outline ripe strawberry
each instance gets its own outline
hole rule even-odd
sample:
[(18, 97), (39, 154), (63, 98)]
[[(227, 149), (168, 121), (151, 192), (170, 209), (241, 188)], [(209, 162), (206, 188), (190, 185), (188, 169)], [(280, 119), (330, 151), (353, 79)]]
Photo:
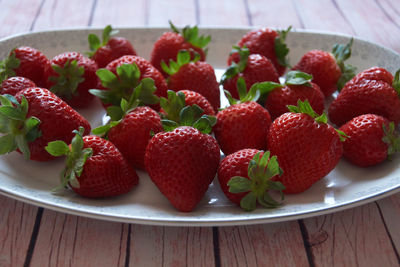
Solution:
[(269, 81), (279, 83), (279, 75), (271, 61), (267, 58), (261, 55), (257, 54), (250, 54), (249, 50), (245, 47), (241, 48), (241, 47), (234, 46), (231, 54), (238, 53), (240, 58), (238, 62), (232, 62), (230, 66), (223, 75), (220, 82), (223, 86), (225, 90), (229, 91), (233, 98), (239, 98), (236, 87), (238, 77), (242, 77), (245, 79), (247, 88), (251, 88), (254, 83)]
[[(286, 37), (291, 28), (290, 26), (287, 30), (281, 31), (275, 31), (271, 29), (266, 28), (254, 30), (247, 33), (242, 38), (238, 43), (238, 47), (247, 47), (251, 54), (259, 54), (268, 58), (272, 62), (276, 69), (279, 75), (282, 75), (288, 65), (287, 58), (286, 58), (289, 51), (285, 43)], [(232, 61), (238, 62), (239, 55), (235, 53), (228, 58), (228, 65), (231, 65)]]
[(71, 107), (78, 108), (86, 107), (94, 97), (93, 95), (89, 93), (89, 89), (96, 88), (98, 85), (98, 79), (96, 75), (97, 68), (97, 63), (77, 52), (65, 52), (54, 57), (51, 61), (51, 66), (46, 69), (46, 74), (48, 78), (47, 88), (69, 104)]
[(56, 141), (50, 142), (46, 148), (47, 151), (54, 156), (67, 156), (66, 162), (66, 166), (61, 175), (61, 184), (57, 189), (65, 188), (68, 184), (74, 192), (82, 196), (90, 198), (100, 198), (120, 195), (129, 192), (133, 186), (138, 184), (138, 177), (135, 171), (128, 163), (116, 147), (110, 142), (99, 137), (90, 135), (82, 137), (84, 128), (80, 128), (79, 132), (75, 130), (75, 136), (69, 146), (64, 141)]
[(170, 25), (173, 32), (167, 32), (163, 33), (161, 37), (155, 42), (151, 54), (151, 58), (150, 63), (156, 68), (164, 75), (166, 75), (161, 66), (162, 61), (163, 62), (167, 63), (171, 60), (176, 60), (179, 50), (188, 50), (191, 54), (191, 58), (195, 58), (195, 54), (200, 54), (200, 61), (205, 61), (207, 48), (206, 47), (212, 38), (209, 36), (198, 36), (198, 26), (191, 27), (187, 26), (182, 30), (182, 34), (170, 21)]
[(343, 144), (344, 152), (344, 157), (354, 164), (364, 167), (375, 165), (382, 162), (386, 159), (391, 157), (394, 153), (400, 151), (400, 135), (395, 129), (394, 123), (381, 116), (373, 114), (363, 114), (352, 119), (339, 128), (346, 134), (346, 138)]
[[(119, 106), (123, 97), (127, 101), (133, 90), (138, 85), (140, 81), (146, 78), (151, 78), (153, 81), (156, 88), (155, 94), (158, 96), (167, 96), (167, 85), (165, 80), (161, 73), (156, 69), (146, 60), (143, 57), (127, 55), (128, 56), (123, 56), (109, 63), (105, 69), (98, 69), (97, 74), (104, 88), (101, 90), (90, 90), (91, 93), (99, 97), (106, 106), (112, 105)], [(151, 106), (156, 109), (160, 108), (157, 106)]]
[(1, 83), (0, 92), (0, 94), (8, 94), (14, 96), (20, 91), (29, 87), (36, 87), (35, 83), (27, 78), (18, 76), (14, 76), (6, 79)]
[(88, 39), (89, 44), (91, 52), (88, 53), (90, 58), (94, 60), (98, 65), (99, 68), (104, 68), (107, 64), (116, 59), (122, 56), (127, 55), (137, 55), (136, 51), (130, 42), (126, 38), (120, 37), (110, 37), (118, 33), (118, 30), (112, 29), (111, 25), (107, 25), (103, 31), (102, 37), (103, 41), (101, 42), (98, 36), (94, 34), (89, 34)]
[(161, 119), (157, 112), (148, 107), (140, 106), (150, 102), (152, 103), (159, 100), (153, 94), (155, 90), (153, 81), (149, 78), (144, 78), (133, 91), (131, 96), (128, 101), (122, 99), (120, 107), (112, 106), (107, 109), (107, 114), (112, 119), (105, 125), (92, 130), (94, 134), (104, 136), (115, 145), (131, 165), (136, 168), (144, 169), (144, 156), (146, 147), (153, 134), (162, 131)]
[(269, 190), (278, 190), (281, 194), (282, 201), (283, 197), (282, 191), (286, 188), (280, 183), (272, 180), (283, 172), (279, 167), (276, 156), (270, 157), (270, 151), (264, 152), (254, 149), (243, 149), (229, 155), (222, 160), (218, 169), (218, 179), (222, 190), (229, 200), (241, 206), (244, 210), (251, 211), (255, 209), (257, 202), (267, 208), (275, 208), (281, 204), (273, 199), (269, 194)]
[(329, 107), (329, 117), (330, 121), (338, 126), (342, 125), (353, 118), (360, 115), (370, 113), (380, 115), (395, 123), (397, 126), (400, 122), (400, 70), (396, 72), (395, 78), (387, 71), (385, 69), (377, 67), (373, 67), (358, 74), (345, 85), (335, 100), (331, 104)]
[(184, 94), (185, 100), (185, 104), (189, 106), (196, 105), (197, 105), (203, 110), (206, 115), (214, 116), (215, 114), (214, 110), (212, 106), (208, 100), (202, 95), (200, 93), (189, 90), (181, 90), (176, 93), (178, 93), (182, 92)]
[(347, 81), (354, 77), (356, 68), (348, 64), (344, 64), (344, 61), (348, 59), (351, 55), (351, 47), (353, 42), (352, 38), (347, 45), (339, 44), (335, 44), (331, 53), (320, 50), (312, 50), (303, 55), (299, 62), (293, 67), (293, 70), (298, 70), (312, 75), (313, 79), (312, 81), (318, 85), (326, 97), (331, 96), (337, 89), (341, 89)]
[(47, 87), (47, 77), (45, 74), (45, 70), (49, 67), (50, 63), (46, 56), (41, 52), (37, 49), (26, 46), (22, 46), (17, 48), (16, 48), (11, 51), (9, 57), (0, 63), (0, 80), (2, 81), (9, 77), (16, 76), (20, 76), (25, 77), (33, 81), (37, 86), (42, 87)]
[(308, 100), (311, 106), (316, 113), (322, 114), (324, 110), (324, 96), (317, 84), (311, 82), (312, 76), (308, 74), (302, 72), (296, 71), (290, 71), (286, 76), (286, 81), (283, 87), (277, 87), (268, 94), (265, 101), (265, 107), (269, 112), (272, 118), (274, 119), (287, 112), (288, 112), (287, 105), (296, 105), (299, 99), (303, 101)]
[(169, 67), (164, 63), (162, 63), (162, 67), (165, 73), (169, 75), (167, 79), (169, 89), (174, 91), (187, 90), (194, 91), (202, 95), (210, 102), (213, 107), (215, 112), (217, 112), (220, 105), (220, 94), (219, 85), (215, 75), (214, 68), (209, 64), (202, 61), (198, 61), (198, 56), (193, 60), (190, 59), (190, 53), (184, 50), (180, 50), (177, 56), (177, 61), (170, 60)]
[(223, 153), (227, 155), (242, 149), (249, 148), (259, 149), (261, 150), (266, 149), (267, 145), (266, 137), (268, 133), (271, 122), (271, 119), (268, 111), (256, 102), (260, 95), (259, 90), (264, 84), (268, 84), (268, 82), (264, 83), (254, 84), (248, 93), (243, 78), (239, 78), (237, 86), (241, 97), (240, 101), (235, 100), (227, 93), (228, 98), (231, 105), (217, 113), (217, 122), (214, 128), (214, 133)]
[(41, 161), (47, 161), (54, 158), (46, 152), (44, 148), (49, 141), (59, 140), (70, 142), (74, 135), (72, 131), (82, 126), (85, 130), (85, 134), (90, 133), (91, 127), (87, 120), (74, 110), (70, 106), (48, 90), (43, 88), (31, 88), (33, 87), (22, 90), (14, 97), (7, 95), (1, 95), (0, 118), (0, 133), (4, 134), (0, 139), (0, 154), (4, 154), (17, 150), (23, 153), (25, 159)]
[(302, 192), (306, 190), (319, 180), (328, 174), (337, 164), (342, 156), (343, 148), (339, 134), (336, 130), (327, 123), (327, 118), (325, 114), (320, 116), (314, 112), (307, 101), (303, 102), (299, 100), (298, 107), (289, 106), (291, 112), (286, 113), (275, 119), (271, 125), (267, 140), (268, 140), (268, 148), (272, 155), (276, 155), (279, 161), (279, 165), (283, 169), (283, 173), (278, 179), (287, 188), (283, 191), (290, 194)]
[(173, 206), (180, 211), (187, 212), (192, 211), (204, 195), (216, 174), (220, 158), (220, 152), (217, 141), (210, 135), (206, 134), (211, 132), (213, 123), (215, 123), (215, 118), (204, 115), (198, 120), (193, 119), (193, 106), (187, 106), (181, 113), (181, 122), (198, 127), (201, 131), (191, 126), (182, 126), (171, 121), (163, 121), (164, 128), (168, 131), (156, 134), (150, 141), (146, 149), (145, 158), (145, 163), (146, 169), (150, 177), (162, 194), (164, 194)]

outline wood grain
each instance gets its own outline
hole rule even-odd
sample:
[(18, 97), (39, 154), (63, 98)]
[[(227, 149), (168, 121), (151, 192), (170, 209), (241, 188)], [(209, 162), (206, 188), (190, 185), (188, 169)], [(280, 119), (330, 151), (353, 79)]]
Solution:
[(334, 266), (338, 265), (343, 266), (397, 266), (399, 263), (395, 252), (380, 216), (376, 203), (371, 203), (363, 206), (329, 215), (312, 218), (303, 220), (307, 230), (307, 242), (311, 249), (313, 260), (316, 266)]
[(390, 197), (382, 199), (377, 202), (383, 217), (385, 225), (392, 241), (395, 248), (396, 248), (398, 258), (400, 254), (400, 233), (399, 229), (400, 221), (400, 192)]
[(28, 250), (33, 229), (35, 224), (36, 216), (38, 209), (36, 207), (22, 203), (0, 195), (1, 210), (0, 208), (1, 215), (0, 218), (0, 266), (23, 266)]
[(173, 6), (169, 1), (159, 0), (152, 0), (148, 2), (148, 14), (147, 25), (156, 26), (167, 26), (170, 19), (176, 26), (183, 27), (187, 25), (193, 25), (198, 24), (198, 18), (196, 6), (194, 1), (178, 0), (174, 1)]
[(249, 18), (246, 12), (246, 8), (245, 1), (239, 0), (226, 0), (222, 1), (221, 0), (217, 1), (199, 1), (199, 24), (203, 26), (239, 26), (245, 26), (250, 25)]
[(219, 237), (221, 266), (308, 266), (307, 256), (299, 226), (297, 222), (284, 222), (280, 223), (248, 226), (230, 227), (223, 227), (219, 228)]

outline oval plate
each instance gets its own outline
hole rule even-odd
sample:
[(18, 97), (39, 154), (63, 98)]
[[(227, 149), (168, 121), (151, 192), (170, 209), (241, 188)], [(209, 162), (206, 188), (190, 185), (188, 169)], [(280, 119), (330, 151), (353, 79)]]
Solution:
[[(129, 193), (122, 196), (108, 199), (94, 200), (82, 198), (67, 190), (60, 195), (51, 194), (50, 190), (58, 184), (60, 171), (63, 167), (63, 159), (45, 163), (24, 161), (20, 154), (14, 152), (0, 157), (0, 192), (5, 195), (25, 202), (65, 213), (113, 221), (154, 225), (195, 226), (214, 226), (265, 223), (291, 220), (330, 213), (368, 203), (400, 191), (400, 159), (399, 154), (391, 161), (369, 168), (357, 168), (342, 160), (332, 172), (303, 193), (295, 195), (287, 195), (282, 207), (271, 210), (259, 208), (252, 212), (245, 212), (227, 200), (220, 189), (216, 178), (194, 212), (182, 213), (175, 210), (153, 184), (145, 172), (139, 172), (140, 184)], [(10, 37), (0, 41), (0, 58), (5, 58), (11, 49), (23, 45), (34, 47), (45, 53), (49, 58), (66, 51), (84, 52), (88, 50), (87, 35), (91, 33), (101, 34), (101, 29), (75, 29), (71, 30), (48, 31), (32, 33)], [(347, 62), (358, 67), (358, 71), (374, 66), (383, 66), (393, 73), (397, 70), (400, 55), (389, 49), (360, 39), (354, 38), (352, 58)], [(295, 64), (304, 53), (312, 49), (330, 50), (335, 43), (348, 43), (350, 36), (321, 32), (295, 31), (288, 34), (287, 43), (290, 50), (290, 63)], [(209, 47), (208, 62), (216, 68), (220, 76), (226, 66), (226, 60), (232, 46), (250, 29), (246, 28), (205, 28), (200, 31), (213, 37)], [(126, 28), (120, 30), (119, 36), (123, 36), (132, 42), (139, 55), (148, 59), (154, 42), (167, 28)], [(105, 111), (97, 100), (88, 108), (79, 110), (90, 122), (93, 128), (101, 125)]]

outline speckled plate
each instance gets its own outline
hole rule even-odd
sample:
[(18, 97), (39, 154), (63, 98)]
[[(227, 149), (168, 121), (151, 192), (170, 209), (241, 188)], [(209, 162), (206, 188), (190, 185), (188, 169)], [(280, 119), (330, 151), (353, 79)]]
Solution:
[[(270, 210), (259, 208), (252, 212), (245, 212), (226, 200), (216, 181), (212, 184), (201, 202), (192, 213), (177, 212), (153, 184), (145, 173), (139, 172), (140, 184), (129, 193), (115, 198), (99, 200), (84, 199), (67, 190), (62, 195), (54, 195), (50, 191), (58, 182), (59, 173), (63, 166), (63, 160), (58, 160), (47, 163), (27, 162), (16, 152), (0, 157), (0, 192), (7, 196), (32, 204), (66, 213), (113, 221), (157, 225), (192, 226), (214, 226), (265, 223), (291, 220), (330, 213), (364, 204), (382, 198), (400, 191), (400, 158), (398, 154), (393, 160), (371, 168), (357, 168), (342, 160), (334, 170), (304, 193), (286, 196), (284, 205), (278, 209)], [(39, 32), (10, 37), (0, 41), (0, 58), (4, 58), (12, 48), (22, 45), (26, 45), (41, 49), (49, 58), (66, 51), (75, 51), (84, 52), (88, 50), (87, 35), (92, 32), (101, 33), (99, 29), (75, 29), (67, 30)], [(379, 45), (355, 38), (352, 57), (348, 62), (358, 67), (359, 71), (375, 65), (384, 67), (393, 73), (400, 67), (400, 55)], [(287, 42), (290, 49), (290, 62), (294, 65), (306, 51), (313, 49), (321, 49), (330, 51), (334, 43), (348, 43), (350, 36), (328, 33), (304, 31), (295, 31), (288, 34)], [(219, 76), (226, 65), (226, 59), (231, 48), (249, 29), (231, 29), (212, 28), (200, 30), (206, 34), (210, 34), (213, 39), (209, 47), (208, 61), (216, 68)], [(120, 29), (120, 35), (132, 41), (138, 54), (148, 59), (153, 43), (166, 29), (156, 28), (136, 28), (134, 29)], [(95, 101), (90, 108), (79, 110), (90, 122), (93, 128), (101, 124), (104, 112), (100, 104)]]

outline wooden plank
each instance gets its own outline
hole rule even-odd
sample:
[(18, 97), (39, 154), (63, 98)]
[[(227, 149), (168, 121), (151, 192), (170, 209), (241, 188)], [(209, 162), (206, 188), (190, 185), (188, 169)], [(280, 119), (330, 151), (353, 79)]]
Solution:
[(199, 1), (199, 24), (203, 26), (228, 26), (232, 27), (237, 26), (245, 26), (250, 24), (249, 18), (247, 15), (246, 10), (245, 1), (241, 0), (221, 0), (217, 1)]
[(36, 219), (38, 208), (0, 195), (1, 210), (0, 223), (0, 266), (23, 266), (29, 246)]
[(398, 27), (400, 27), (400, 10), (399, 3), (397, 0), (396, 3), (392, 0), (379, 0), (381, 1), (376, 1), (377, 4), (387, 16), (389, 20), (390, 20)]
[(127, 237), (128, 237), (128, 224), (123, 224), (97, 220), (83, 217), (74, 216), (48, 210), (44, 210), (42, 220), (31, 262), (31, 266), (111, 266), (125, 266)]
[[(28, 32), (30, 29), (40, 8), (42, 0), (14, 0), (12, 1), (2, 1), (0, 4), (1, 13), (0, 11), (0, 23), (2, 26), (0, 30), (0, 38), (11, 35), (19, 33)], [(20, 8), (22, 7), (30, 7), (28, 8)]]
[(124, 0), (98, 0), (94, 9), (93, 18), (91, 26), (103, 27), (109, 24), (115, 27), (125, 27), (144, 26), (146, 22), (147, 10), (147, 3), (151, 1), (143, 0), (128, 1)]
[[(72, 0), (65, 1), (51, 0), (46, 0), (43, 4), (41, 9), (34, 24), (33, 30), (46, 30), (52, 28), (61, 28), (66, 27), (70, 28), (75, 27), (83, 27), (88, 25), (93, 4), (93, 0), (88, 1)], [(79, 12), (77, 12), (77, 8), (79, 5)]]
[(176, 26), (183, 27), (187, 25), (194, 25), (199, 23), (197, 19), (195, 1), (175, 0), (172, 5), (169, 1), (159, 0), (153, 0), (148, 2), (148, 8), (147, 10), (148, 16), (146, 20), (146, 24), (150, 26), (168, 26), (168, 21), (171, 20)]
[(390, 197), (385, 198), (377, 202), (382, 214), (387, 230), (390, 235), (392, 241), (397, 251), (398, 255), (400, 255), (400, 233), (399, 229), (400, 221), (400, 192)]
[(334, 266), (338, 265), (343, 266), (398, 266), (399, 263), (389, 237), (386, 232), (385, 227), (382, 221), (376, 204), (372, 203), (363, 206), (329, 215), (312, 218), (304, 220), (304, 224), (307, 230), (308, 236), (307, 240), (316, 266)]
[(221, 266), (308, 266), (308, 261), (300, 229), (298, 223), (294, 221), (289, 222), (248, 226), (230, 227), (225, 227), (219, 228), (219, 237)]
[(391, 21), (374, 0), (355, 0), (351, 1), (343, 0), (336, 0), (338, 6), (351, 24), (357, 35), (371, 41), (375, 42), (393, 49), (400, 52), (400, 29)]
[(291, 25), (294, 28), (303, 28), (303, 26), (299, 16), (297, 15), (296, 7), (291, 0), (270, 1), (266, 0), (247, 0), (249, 6), (249, 10), (252, 22), (255, 27), (269, 27), (286, 28)]
[[(337, 32), (351, 34), (355, 33), (351, 26), (338, 8), (334, 1), (330, 0), (320, 0), (317, 6), (314, 1), (304, 0), (298, 0), (294, 2), (304, 27), (305, 28), (315, 30), (319, 30)], [(319, 15), (319, 14), (323, 14), (323, 17)]]
[(186, 227), (161, 227), (138, 225), (131, 225), (130, 260), (129, 259), (130, 266), (145, 266), (150, 264), (152, 266), (214, 266), (213, 239), (212, 228)]

